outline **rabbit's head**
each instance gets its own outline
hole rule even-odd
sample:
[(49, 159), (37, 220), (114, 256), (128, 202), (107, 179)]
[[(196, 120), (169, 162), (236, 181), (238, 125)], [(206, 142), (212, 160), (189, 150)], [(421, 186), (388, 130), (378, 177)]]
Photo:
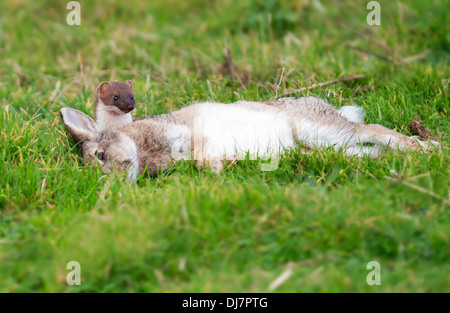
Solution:
[(83, 159), (83, 164), (99, 164), (106, 174), (116, 169), (119, 173), (123, 173), (127, 172), (128, 178), (132, 181), (138, 177), (139, 173), (139, 167), (137, 150), (135, 142), (128, 136), (116, 129), (110, 129), (100, 132), (97, 128), (96, 122), (91, 118), (80, 111), (70, 108), (65, 107), (60, 110), (60, 114), (67, 129), (71, 136), (76, 142), (81, 144)]

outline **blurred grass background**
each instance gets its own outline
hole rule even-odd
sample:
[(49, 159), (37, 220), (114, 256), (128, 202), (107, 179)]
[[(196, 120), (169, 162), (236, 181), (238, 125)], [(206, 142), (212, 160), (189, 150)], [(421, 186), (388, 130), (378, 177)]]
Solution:
[[(265, 292), (279, 275), (287, 270), (293, 274), (275, 291), (290, 292), (397, 291), (401, 292), (448, 291), (450, 278), (448, 163), (449, 103), (448, 89), (450, 45), (449, 1), (381, 1), (381, 26), (366, 25), (366, 1), (288, 1), (282, 0), (246, 1), (81, 1), (81, 26), (66, 25), (66, 1), (3, 0), (0, 4), (0, 120), (1, 124), (0, 201), (0, 292), (56, 291), (249, 292)], [(132, 79), (139, 104), (134, 112), (140, 116), (170, 111), (198, 101), (265, 100), (303, 86), (361, 73), (365, 78), (296, 94), (326, 98), (337, 107), (351, 103), (365, 108), (367, 122), (381, 124), (411, 136), (406, 124), (416, 115), (440, 138), (441, 148), (431, 153), (391, 152), (376, 160), (351, 158), (325, 148), (305, 156), (300, 149), (288, 151), (275, 172), (259, 172), (258, 162), (244, 161), (216, 176), (185, 163), (153, 179), (143, 179), (135, 186), (81, 165), (79, 149), (69, 140), (57, 113), (62, 106), (71, 106), (92, 115), (95, 88), (101, 81)], [(374, 259), (381, 263), (382, 286), (366, 285), (366, 264)], [(73, 260), (81, 262), (82, 286), (66, 285), (67, 263)], [(231, 75), (224, 49), (231, 49), (233, 75)]]

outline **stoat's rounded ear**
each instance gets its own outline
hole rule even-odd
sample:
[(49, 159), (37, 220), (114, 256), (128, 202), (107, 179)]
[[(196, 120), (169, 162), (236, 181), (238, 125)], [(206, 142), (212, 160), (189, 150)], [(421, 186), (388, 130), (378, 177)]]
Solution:
[(110, 87), (112, 86), (110, 82), (104, 81), (106, 82), (99, 83), (101, 84), (97, 87), (96, 92), (97, 95), (101, 95), (105, 94)]
[(131, 80), (126, 80), (126, 84), (132, 89), (133, 89), (133, 86)]

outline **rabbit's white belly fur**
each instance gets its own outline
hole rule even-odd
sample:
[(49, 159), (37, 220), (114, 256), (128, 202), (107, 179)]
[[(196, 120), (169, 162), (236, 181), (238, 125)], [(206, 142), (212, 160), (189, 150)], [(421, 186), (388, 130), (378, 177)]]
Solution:
[(289, 117), (283, 112), (276, 113), (272, 112), (263, 112), (236, 107), (232, 107), (220, 104), (216, 105), (206, 106), (201, 109), (194, 123), (194, 127), (201, 127), (205, 142), (204, 151), (211, 156), (224, 157), (228, 159), (233, 159), (242, 158), (247, 152), (251, 157), (271, 155), (282, 152), (284, 149), (296, 146), (289, 120)]

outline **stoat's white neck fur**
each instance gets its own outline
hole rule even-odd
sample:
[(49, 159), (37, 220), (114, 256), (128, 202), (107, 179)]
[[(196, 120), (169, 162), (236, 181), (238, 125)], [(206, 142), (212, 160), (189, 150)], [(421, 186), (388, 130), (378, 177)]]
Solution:
[(120, 126), (124, 126), (132, 122), (131, 112), (125, 114), (116, 107), (114, 106), (107, 106), (99, 99), (96, 108), (96, 119), (97, 127), (99, 131), (103, 131), (103, 130)]

